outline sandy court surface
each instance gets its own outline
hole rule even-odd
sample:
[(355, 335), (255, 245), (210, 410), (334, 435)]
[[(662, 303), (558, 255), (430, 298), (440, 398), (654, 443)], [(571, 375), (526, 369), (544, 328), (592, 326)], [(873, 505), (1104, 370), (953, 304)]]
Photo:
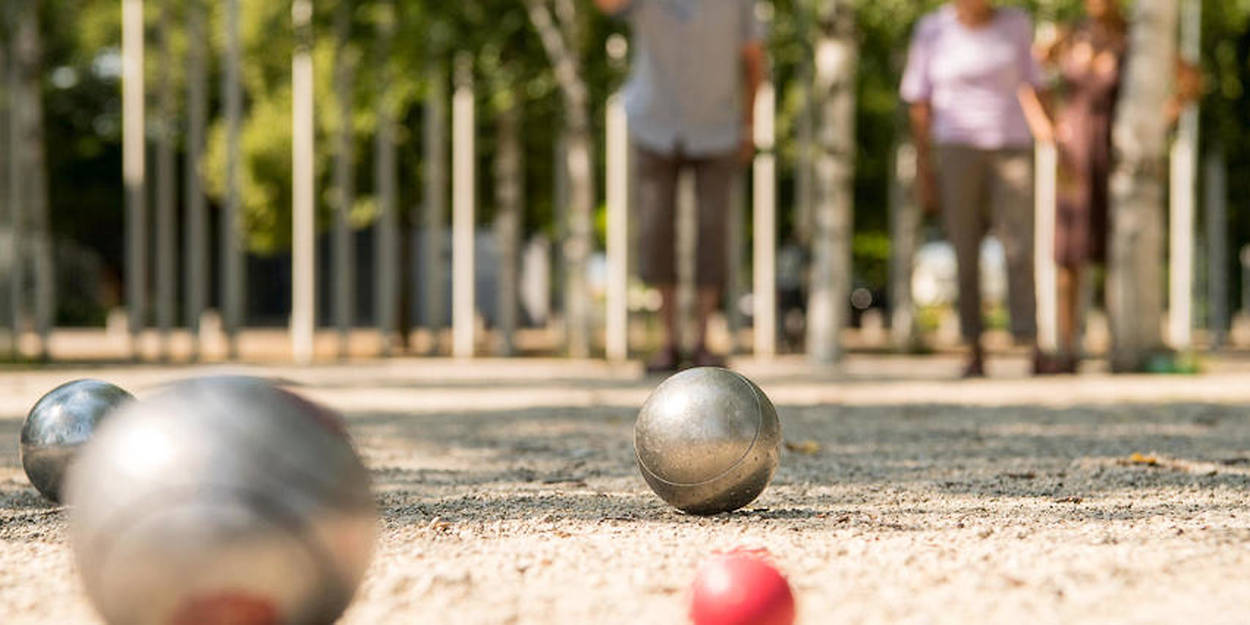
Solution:
[[(777, 401), (786, 439), (813, 453), (785, 452), (775, 482), (757, 502), (740, 513), (700, 519), (670, 511), (646, 489), (633, 464), (632, 427), (638, 405), (654, 383), (622, 370), (548, 365), (465, 368), (376, 366), (246, 370), (283, 379), (345, 412), (358, 446), (373, 471), (381, 515), (380, 548), (356, 602), (342, 622), (351, 625), (412, 624), (676, 624), (685, 622), (685, 591), (700, 560), (713, 551), (742, 547), (768, 549), (795, 587), (803, 624), (1132, 623), (1246, 623), (1250, 584), (1250, 375), (1230, 369), (1200, 378), (1106, 378), (1023, 380), (1004, 364), (1006, 379), (977, 383), (944, 381), (958, 363), (857, 362), (835, 382), (822, 372), (745, 367)], [(0, 375), (0, 624), (98, 624), (80, 589), (64, 534), (64, 512), (41, 501), (20, 472), (16, 441), (24, 410), (45, 390), (84, 371), (58, 370)], [(195, 372), (191, 369), (90, 370), (139, 392)]]

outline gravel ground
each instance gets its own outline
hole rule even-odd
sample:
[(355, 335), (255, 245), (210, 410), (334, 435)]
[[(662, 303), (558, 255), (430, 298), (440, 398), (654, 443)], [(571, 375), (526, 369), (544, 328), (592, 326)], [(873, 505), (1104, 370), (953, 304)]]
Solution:
[[(1250, 410), (1250, 374), (1231, 374), (1223, 378), (1081, 379), (1083, 387), (1105, 386), (1111, 398), (1144, 383), (1186, 398), (1204, 384), (1235, 387), (1214, 403), (1165, 399), (1070, 402), (1057, 399), (1073, 381), (928, 382), (948, 391), (937, 404), (900, 393), (898, 402), (778, 401), (786, 439), (801, 451), (786, 451), (774, 484), (746, 511), (709, 518), (689, 517), (666, 508), (646, 487), (633, 465), (632, 426), (638, 401), (655, 382), (605, 374), (602, 379), (558, 380), (551, 373), (419, 382), (393, 371), (364, 375), (329, 369), (308, 373), (272, 372), (308, 385), (309, 393), (346, 411), (358, 446), (373, 471), (382, 527), (378, 554), (345, 624), (683, 624), (687, 587), (700, 560), (714, 551), (740, 547), (768, 549), (794, 585), (803, 624), (1134, 623), (1245, 623), (1250, 596)], [(0, 624), (98, 624), (79, 587), (64, 534), (65, 512), (42, 502), (21, 473), (16, 450), (21, 414), (10, 406), (32, 402), (50, 383), (82, 372), (0, 374), (0, 392), (9, 394), (0, 411)], [(187, 370), (105, 372), (139, 391)], [(776, 397), (808, 397), (812, 383), (764, 377), (761, 386)], [(502, 410), (508, 396), (552, 389), (545, 404)], [(438, 392), (465, 399), (456, 410), (420, 403)], [(844, 381), (829, 387), (854, 398), (864, 384)], [(371, 393), (383, 398), (355, 411), (349, 398)], [(328, 381), (337, 379), (350, 394), (335, 396)], [(576, 402), (560, 401), (569, 387), (580, 393)], [(1014, 404), (1004, 389), (1021, 389)]]

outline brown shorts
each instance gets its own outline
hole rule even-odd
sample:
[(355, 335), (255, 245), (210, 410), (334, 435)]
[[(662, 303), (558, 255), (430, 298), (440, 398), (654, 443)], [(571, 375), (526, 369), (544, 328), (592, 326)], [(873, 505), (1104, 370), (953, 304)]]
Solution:
[(740, 170), (736, 152), (702, 157), (686, 157), (679, 152), (671, 155), (658, 153), (635, 145), (633, 150), (638, 178), (637, 208), (639, 220), (639, 265), (642, 279), (649, 284), (660, 286), (672, 286), (677, 284), (676, 255), (676, 216), (678, 177), (684, 167), (692, 168), (695, 177), (697, 214), (696, 284), (702, 288), (724, 288), (726, 272), (726, 243), (730, 195), (733, 180)]

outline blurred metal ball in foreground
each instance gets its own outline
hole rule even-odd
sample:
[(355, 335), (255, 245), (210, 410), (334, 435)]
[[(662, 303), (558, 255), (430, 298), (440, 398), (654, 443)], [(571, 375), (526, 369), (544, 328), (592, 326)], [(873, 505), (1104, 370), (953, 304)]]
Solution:
[(103, 381), (84, 379), (66, 383), (45, 394), (34, 406), (27, 416), (20, 434), (20, 452), (23, 468), (33, 486), (44, 496), (54, 502), (60, 502), (62, 481), (69, 465), (79, 450), (92, 436), (101, 420), (118, 406), (134, 399), (127, 391)]
[(721, 368), (695, 368), (676, 374), (662, 383), (643, 405), (635, 426), (635, 447), (637, 460), (644, 478), (653, 491), (672, 506), (689, 513), (704, 515), (732, 511), (748, 504), (759, 496), (771, 480), (778, 464), (782, 438), (780, 424), (774, 407), (760, 388), (739, 374)]
[(85, 588), (104, 619), (112, 625), (150, 625), (228, 623), (239, 625), (326, 624), (334, 622), (349, 604), (367, 568), (375, 543), (377, 518), (368, 475), (337, 415), (259, 379), (220, 377), (178, 383), (144, 401), (131, 404), (110, 417), (71, 469), (66, 486), (70, 512), (70, 534)]

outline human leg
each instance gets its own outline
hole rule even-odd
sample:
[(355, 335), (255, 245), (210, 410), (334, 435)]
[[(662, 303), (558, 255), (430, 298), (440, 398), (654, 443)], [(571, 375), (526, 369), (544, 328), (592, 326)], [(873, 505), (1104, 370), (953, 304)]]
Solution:
[(991, 160), (991, 197), (996, 235), (1003, 244), (1008, 269), (1008, 295), (1012, 334), (1018, 342), (1036, 345), (1037, 326), (1034, 243), (1035, 215), (1032, 153), (1028, 150), (1003, 150), (995, 153)]
[(984, 374), (984, 353), (981, 345), (982, 311), (980, 284), (980, 246), (987, 228), (986, 205), (986, 168), (982, 151), (962, 146), (939, 146), (935, 154), (939, 158), (936, 167), (943, 224), (956, 255), (958, 280), (958, 308), (962, 335), (971, 350), (965, 372), (966, 376), (979, 376)]
[(732, 183), (739, 170), (736, 154), (732, 153), (697, 159), (692, 162), (695, 173), (697, 201), (697, 232), (696, 271), (698, 331), (695, 364), (706, 365), (723, 364), (723, 358), (712, 354), (706, 346), (706, 335), (709, 318), (719, 309), (725, 284), (729, 206)]
[(636, 146), (633, 152), (638, 174), (637, 208), (640, 228), (639, 263), (642, 280), (660, 290), (660, 317), (664, 328), (661, 349), (647, 366), (650, 370), (663, 371), (676, 369), (678, 365), (678, 326), (676, 320), (675, 213), (675, 195), (680, 162), (676, 156), (661, 154)]

